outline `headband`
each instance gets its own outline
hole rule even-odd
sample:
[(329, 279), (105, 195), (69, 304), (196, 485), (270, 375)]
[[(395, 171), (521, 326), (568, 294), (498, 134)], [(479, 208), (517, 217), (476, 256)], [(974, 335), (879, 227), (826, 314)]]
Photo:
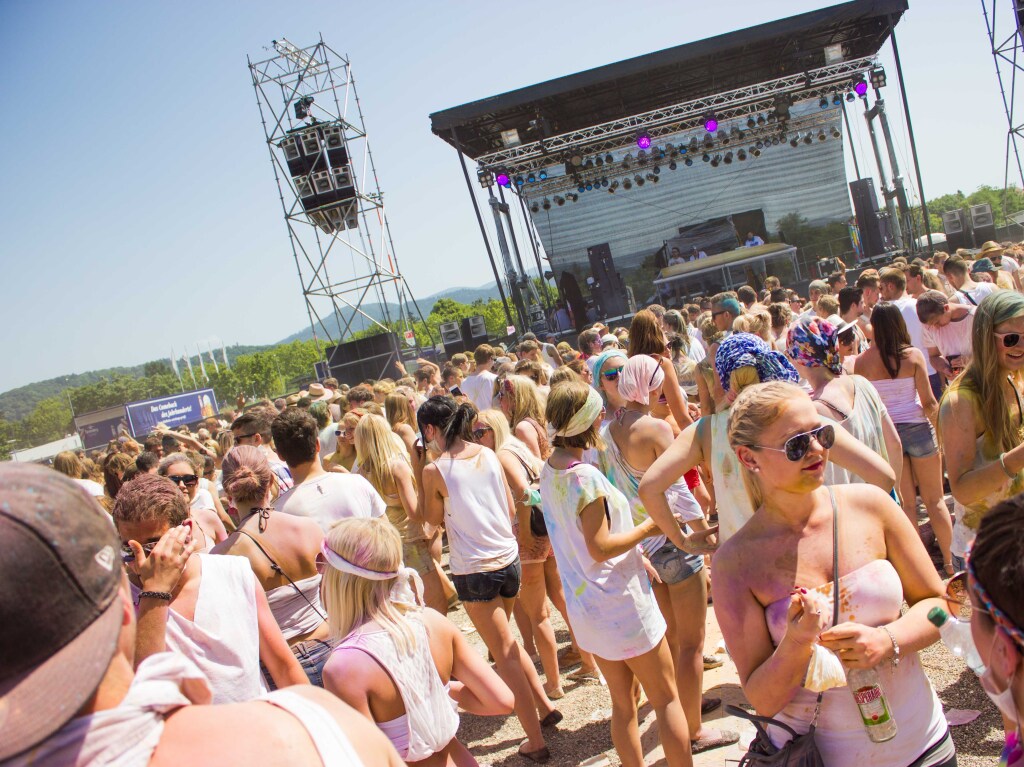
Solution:
[(324, 539), (321, 545), (321, 551), (329, 565), (341, 572), (368, 580), (381, 581), (392, 579), (397, 579), (391, 590), (389, 598), (391, 602), (410, 608), (423, 607), (423, 585), (420, 577), (416, 570), (402, 565), (395, 572), (385, 572), (370, 570), (356, 565), (332, 550)]
[(808, 367), (824, 367), (837, 375), (842, 371), (842, 365), (837, 349), (836, 340), (838, 335), (837, 328), (828, 321), (812, 317), (805, 317), (792, 326), (787, 337), (787, 350), (790, 357), (796, 361)]
[(600, 415), (603, 408), (603, 400), (595, 389), (591, 388), (588, 392), (587, 400), (563, 428), (555, 430), (549, 423), (548, 430), (549, 438), (562, 437), (572, 437), (583, 433), (591, 426)]
[(655, 359), (648, 355), (641, 354), (628, 359), (625, 365), (620, 371), (618, 379), (618, 391), (627, 400), (645, 405), (649, 404), (651, 392), (658, 389), (664, 381), (664, 373)]
[(992, 617), (997, 626), (1007, 632), (1020, 649), (1024, 649), (1024, 632), (1012, 622), (1008, 616), (992, 601), (977, 577), (971, 557), (967, 559), (967, 569), (972, 579), (975, 591), (984, 608)]
[(608, 360), (616, 358), (628, 359), (628, 355), (622, 350), (617, 348), (604, 351), (599, 354), (588, 359), (587, 363), (591, 370), (593, 379), (592, 384), (593, 388), (600, 390), (600, 381), (599, 377), (602, 367)]
[(799, 383), (799, 374), (787, 358), (780, 352), (771, 349), (765, 341), (758, 336), (747, 333), (735, 333), (721, 341), (716, 354), (715, 365), (724, 391), (730, 392), (730, 379), (733, 372), (744, 367), (755, 367), (760, 383), (777, 380)]

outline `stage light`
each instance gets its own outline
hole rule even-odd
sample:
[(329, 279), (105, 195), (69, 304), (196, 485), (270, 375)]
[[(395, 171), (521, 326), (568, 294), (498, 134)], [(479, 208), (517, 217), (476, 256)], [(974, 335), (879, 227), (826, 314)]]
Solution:
[(693, 164), (693, 162), (692, 158), (688, 157), (685, 160), (685, 165), (690, 168)]
[(764, 148), (764, 143), (760, 140), (758, 140), (755, 145), (755, 148), (760, 149)]
[(527, 181), (532, 184), (536, 182), (536, 175), (532, 172), (530, 172), (527, 177)]
[(623, 188), (626, 190), (630, 190), (632, 187), (632, 181), (628, 178), (626, 178), (623, 182)]
[(826, 97), (822, 97), (819, 102), (819, 106), (821, 109), (825, 109), (829, 107), (829, 102), (827, 98)]
[(855, 93), (851, 92), (846, 94), (846, 98), (847, 102), (853, 102), (857, 99)]
[(810, 133), (806, 133), (803, 138), (803, 142), (808, 145), (812, 143), (813, 139)]
[(652, 142), (651, 136), (645, 131), (638, 134), (636, 140), (637, 146), (642, 150), (650, 149)]
[[(675, 146), (670, 144), (668, 147), (668, 155), (670, 159), (678, 156), (679, 150)], [(685, 153), (685, 148), (683, 150)]]
[(535, 213), (539, 213), (540, 207), (538, 203), (537, 202), (533, 202), (530, 207), (531, 212)]
[(708, 153), (704, 153), (702, 157), (703, 162), (707, 163), (711, 159)]
[(586, 187), (582, 184), (580, 184), (577, 188), (578, 193), (582, 193), (586, 191)]
[(704, 128), (709, 133), (715, 133), (718, 129), (718, 121), (715, 113), (712, 111), (705, 114), (704, 119)]
[(798, 133), (797, 135), (790, 139), (790, 145), (794, 148), (798, 146), (800, 137)]
[(628, 169), (630, 168), (633, 160), (631, 153), (627, 153), (622, 160), (622, 164), (623, 168)]
[(716, 136), (719, 142), (723, 145), (727, 145), (729, 142), (729, 137), (725, 130), (718, 130)]
[(759, 114), (756, 121), (758, 126), (762, 126), (764, 125), (766, 121), (764, 116)]
[(733, 153), (730, 151), (724, 155), (723, 162), (726, 164), (731, 164), (733, 160)]
[(886, 75), (884, 68), (880, 66), (875, 66), (870, 73), (870, 80), (872, 88), (877, 90), (885, 87), (887, 82)]
[(840, 129), (836, 126), (831, 127), (831, 133), (833, 138), (839, 138), (841, 137), (841, 133)]
[(585, 190), (588, 191), (592, 191), (594, 187), (592, 182), (588, 181), (585, 185)]
[(826, 139), (826, 135), (824, 131), (824, 129), (820, 129), (818, 135), (818, 140), (821, 141), (825, 141)]
[(741, 129), (736, 132), (735, 138), (739, 141), (743, 141), (745, 137), (745, 131)]
[(710, 165), (713, 167), (718, 167), (720, 163), (720, 155), (716, 155), (711, 161)]
[(666, 155), (666, 151), (664, 147), (655, 147), (652, 151), (652, 157), (656, 153), (659, 159), (663, 159)]
[(655, 165), (652, 170), (655, 175), (659, 175), (661, 171), (660, 166)]
[(756, 123), (755, 119), (753, 117), (749, 117), (746, 122), (748, 129), (752, 129), (755, 127)]
[(711, 149), (714, 145), (713, 137), (709, 134), (704, 138), (703, 143), (704, 148)]
[(646, 165), (648, 157), (646, 152), (644, 150), (640, 150), (637, 155), (637, 163), (640, 165)]
[(557, 206), (563, 206), (565, 203), (565, 198), (557, 195), (554, 197), (554, 201)]
[(482, 188), (489, 188), (494, 182), (494, 176), (492, 172), (486, 169), (482, 169), (478, 171), (478, 181)]
[(584, 164), (583, 168), (589, 169), (594, 167), (594, 161), (592, 158), (588, 158)]
[(595, 164), (599, 167), (603, 167), (604, 163), (604, 161), (603, 156), (597, 156), (595, 162)]
[(785, 134), (781, 137), (777, 136), (773, 136), (771, 140), (772, 145), (775, 146), (779, 145), (783, 141), (785, 140)]
[(510, 178), (507, 173), (503, 172), (499, 172), (495, 179), (500, 186), (508, 188), (511, 185)]
[(544, 198), (544, 199), (542, 203), (542, 208), (545, 210), (550, 210), (551, 206), (551, 202), (548, 198)]
[[(854, 86), (854, 91), (856, 95), (862, 97), (866, 96), (867, 91), (868, 87), (867, 83), (862, 79), (856, 82)], [(872, 74), (872, 80), (874, 80), (873, 73)]]
[(737, 153), (737, 159), (740, 161), (745, 161), (747, 156), (746, 152), (744, 149), (740, 149)]
[(548, 177), (547, 171), (542, 169), (539, 173), (538, 175), (540, 180), (546, 180)]
[(660, 176), (656, 175), (649, 175), (649, 180), (651, 180), (653, 184), (654, 183), (658, 183), (660, 178)]
[(582, 165), (583, 159), (580, 155), (576, 154), (571, 156), (570, 162), (574, 167), (578, 167)]
[(755, 158), (760, 156), (761, 154), (761, 149), (756, 146), (750, 150), (750, 154)]
[(842, 105), (842, 96), (838, 92), (833, 95), (832, 101), (833, 105), (838, 106)]
[(612, 154), (608, 153), (605, 157), (605, 163), (607, 164), (611, 164), (614, 162), (614, 158)]
[(578, 201), (578, 195), (575, 193), (570, 193), (566, 195), (566, 199), (574, 203)]
[(698, 140), (696, 136), (693, 137), (692, 136), (688, 145), (689, 152), (697, 152), (699, 144)]
[(523, 177), (521, 176), (516, 176), (515, 179), (515, 184), (520, 187), (524, 185), (525, 181)]
[(677, 165), (675, 161), (671, 161), (668, 166), (671, 171), (675, 171), (677, 169)]
[(307, 95), (300, 98), (294, 102), (294, 112), (296, 119), (302, 120), (307, 118), (309, 116), (310, 108), (314, 102), (313, 96), (309, 96)]
[(619, 187), (620, 183), (617, 179), (613, 181), (612, 181), (609, 188), (609, 192), (614, 193), (617, 188)]
[(609, 186), (609, 182), (607, 178), (606, 177), (601, 179), (601, 186), (605, 188)]

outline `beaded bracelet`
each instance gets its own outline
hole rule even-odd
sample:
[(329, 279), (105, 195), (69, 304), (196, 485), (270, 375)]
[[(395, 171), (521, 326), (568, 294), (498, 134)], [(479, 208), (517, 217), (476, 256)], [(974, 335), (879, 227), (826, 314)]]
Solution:
[(139, 594), (139, 599), (146, 598), (151, 598), (171, 602), (174, 596), (169, 592), (155, 591), (144, 591)]

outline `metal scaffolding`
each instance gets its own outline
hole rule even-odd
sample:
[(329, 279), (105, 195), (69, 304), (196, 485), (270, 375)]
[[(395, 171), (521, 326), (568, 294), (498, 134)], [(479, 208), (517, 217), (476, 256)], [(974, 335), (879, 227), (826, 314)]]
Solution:
[(1008, 125), (1004, 172), (1004, 188), (1009, 186), (1012, 163), (1016, 165), (1017, 175), (1024, 189), (1024, 167), (1021, 160), (1020, 142), (1024, 136), (1024, 123), (1018, 107), (1017, 77), (1024, 69), (1024, 59), (1021, 54), (1024, 37), (1021, 21), (1024, 14), (1024, 0), (980, 0)]
[[(314, 338), (338, 344), (360, 329), (375, 327), (383, 331), (412, 330), (410, 307), (423, 319), (399, 268), (350, 61), (329, 47), (321, 38), (317, 44), (302, 49), (283, 39), (273, 41), (274, 58), (248, 63), (289, 238)], [(308, 166), (296, 174), (295, 161), (303, 157)], [(373, 302), (380, 306), (379, 317), (366, 311)], [(391, 315), (397, 305), (397, 318)]]

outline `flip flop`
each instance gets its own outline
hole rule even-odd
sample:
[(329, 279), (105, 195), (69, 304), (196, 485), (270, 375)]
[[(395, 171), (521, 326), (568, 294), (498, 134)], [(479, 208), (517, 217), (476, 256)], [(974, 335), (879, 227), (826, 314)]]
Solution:
[(550, 713), (543, 717), (540, 721), (542, 728), (549, 728), (558, 725), (563, 719), (563, 714), (557, 709), (553, 709)]
[(721, 667), (725, 662), (718, 656), (715, 655), (703, 654), (703, 666), (704, 670), (709, 670)]
[(704, 715), (718, 708), (722, 704), (721, 698), (713, 697), (703, 698), (701, 704), (701, 714)]
[(535, 763), (542, 764), (548, 762), (550, 758), (550, 749), (546, 746), (534, 751), (524, 751), (522, 748), (528, 744), (529, 740), (523, 740), (519, 747), (518, 754), (526, 759)]
[(731, 745), (737, 743), (740, 738), (739, 733), (734, 731), (721, 730), (716, 737), (702, 738), (695, 741), (691, 741), (691, 753), (695, 755), (711, 750)]

